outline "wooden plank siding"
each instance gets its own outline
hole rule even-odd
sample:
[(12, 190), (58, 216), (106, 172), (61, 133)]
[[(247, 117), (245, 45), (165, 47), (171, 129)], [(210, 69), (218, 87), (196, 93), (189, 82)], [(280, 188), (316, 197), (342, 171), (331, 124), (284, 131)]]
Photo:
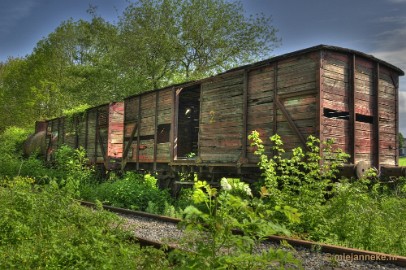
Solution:
[[(253, 70), (249, 72), (248, 85), (248, 136), (253, 130), (257, 130), (267, 150), (270, 155), (271, 143), (269, 139), (274, 133), (279, 134), (284, 142), (284, 147), (289, 151), (298, 146), (304, 147), (303, 142), (309, 135), (316, 135), (317, 125), (316, 121), (317, 101), (316, 78), (315, 74), (317, 65), (317, 55), (313, 53), (287, 59), (268, 66)], [(254, 156), (252, 148), (248, 146), (247, 151), (248, 160), (253, 163), (257, 162), (258, 158)], [(282, 108), (280, 108), (273, 103), (276, 96), (280, 101)]]
[(222, 163), (233, 162), (237, 162), (241, 156), (242, 146), (241, 139), (244, 134), (242, 134), (243, 128), (243, 97), (244, 73), (240, 71), (222, 76), (214, 77), (212, 80), (201, 83), (201, 111), (199, 131), (199, 156), (203, 162), (217, 162)]
[[(277, 57), (228, 71), (209, 78), (155, 90), (125, 99), (125, 118), (124, 149), (128, 148), (127, 161), (138, 163), (154, 163), (168, 163), (172, 166), (190, 164), (197, 166), (219, 166), (223, 163), (227, 166), (254, 165), (258, 160), (246, 137), (255, 129), (259, 132), (267, 150), (267, 154), (272, 155), (269, 137), (276, 133), (280, 135), (288, 152), (298, 146), (305, 147), (305, 140), (311, 134), (322, 140), (335, 139), (334, 147), (338, 147), (351, 154), (351, 162), (356, 163), (366, 161), (376, 166), (383, 164), (396, 164), (397, 156), (398, 104), (398, 75), (404, 75), (402, 71), (383, 61), (357, 51), (329, 46), (321, 45), (315, 47)], [(187, 160), (183, 149), (179, 143), (189, 139), (184, 131), (177, 131), (179, 127), (185, 128), (185, 116), (181, 116), (187, 106), (179, 104), (195, 98), (199, 90), (199, 103), (198, 150), (196, 159)], [(184, 95), (189, 90), (196, 94)]]
[(122, 159), (123, 150), (124, 128), (124, 102), (116, 102), (109, 105), (108, 134), (107, 147), (108, 145), (107, 154), (108, 158)]
[(336, 117), (335, 118), (331, 118), (326, 115), (323, 110), (326, 109), (349, 113), (350, 109), (349, 105), (350, 101), (350, 60), (347, 55), (340, 53), (327, 51), (323, 53), (324, 58), (322, 60), (322, 71), (321, 86), (324, 94), (322, 102), (322, 109), (320, 112), (323, 116), (322, 120), (323, 130), (322, 137), (324, 140), (333, 139), (336, 147), (339, 147), (348, 154), (351, 150), (349, 145), (350, 143), (349, 137), (350, 130), (349, 119)]
[[(159, 91), (158, 100), (159, 108), (158, 106), (157, 125), (157, 130), (158, 132), (156, 145), (157, 143), (156, 163), (170, 163), (170, 145), (171, 145), (169, 137), (170, 132), (173, 127), (172, 120), (172, 107), (174, 102), (172, 95), (172, 88), (167, 88)], [(159, 138), (160, 135), (166, 138), (162, 142)], [(158, 128), (163, 125), (167, 125), (161, 129)]]
[[(397, 106), (396, 93), (396, 87), (391, 78), (391, 71), (387, 68), (380, 68), (373, 60), (355, 56), (354, 78), (353, 82), (354, 93), (352, 94), (350, 79), (351, 61), (353, 56), (346, 53), (332, 52), (327, 52), (323, 61), (323, 85), (324, 97), (323, 104), (325, 108), (348, 113), (350, 118), (344, 119), (323, 118), (324, 131), (323, 135), (325, 139), (332, 137), (335, 141), (335, 145), (341, 148), (346, 152), (352, 154), (351, 143), (354, 142), (354, 155), (353, 162), (368, 161), (374, 166), (385, 165), (395, 165), (397, 152), (396, 148), (396, 127), (398, 119), (396, 115)], [(351, 94), (354, 95), (354, 137), (351, 133)]]
[[(172, 101), (172, 88), (168, 88), (161, 90), (143, 94), (139, 96), (130, 97), (125, 100), (125, 144), (124, 149), (129, 147), (128, 153), (126, 158), (127, 162), (146, 163), (170, 163), (170, 141), (158, 143), (159, 134), (156, 134), (160, 125), (168, 124), (171, 129), (173, 99)], [(131, 139), (131, 134), (135, 129), (134, 138)], [(160, 130), (163, 132), (169, 132), (169, 130)], [(130, 147), (127, 145), (132, 139)]]
[(139, 113), (140, 109), (139, 105), (140, 101), (140, 96), (135, 96), (124, 101), (125, 106), (124, 125), (124, 146), (123, 159), (126, 163), (127, 161), (131, 162), (135, 162), (137, 154), (137, 146), (139, 134), (139, 119), (140, 115)]
[[(88, 157), (92, 163), (103, 163), (108, 167), (110, 159), (123, 159), (123, 164), (132, 163), (136, 169), (157, 170), (171, 166), (196, 166), (201, 171), (223, 166), (233, 167), (238, 171), (244, 167), (254, 168), (258, 160), (246, 137), (254, 130), (258, 130), (268, 155), (272, 155), (270, 137), (275, 134), (280, 134), (287, 152), (298, 146), (305, 148), (306, 137), (313, 135), (322, 140), (334, 139), (334, 147), (339, 147), (351, 155), (350, 164), (365, 161), (377, 167), (381, 165), (396, 165), (398, 160), (399, 110), (398, 106), (399, 76), (404, 75), (403, 71), (381, 60), (357, 51), (336, 47), (321, 45), (230, 70), (208, 78), (167, 87), (128, 97), (122, 102), (100, 105), (72, 117), (61, 117), (46, 121), (47, 160), (53, 160), (56, 149), (63, 144), (76, 148), (81, 146), (86, 149)], [(189, 153), (197, 154), (195, 158), (188, 158)]]
[(379, 129), (380, 157), (380, 164), (393, 165), (397, 164), (399, 152), (397, 139), (398, 129), (398, 120), (398, 87), (399, 83), (398, 78), (392, 71), (384, 67), (380, 67), (378, 86), (379, 88), (379, 98), (378, 102), (379, 110)]
[[(274, 103), (273, 105), (275, 83), (274, 76), (276, 67), (272, 65), (267, 66), (252, 70), (248, 74), (248, 107), (247, 136), (255, 130), (259, 132), (260, 137), (264, 144), (266, 150), (266, 154), (271, 155), (271, 143), (269, 139), (273, 134), (273, 117)], [(247, 148), (247, 157), (249, 162), (253, 163), (258, 162), (258, 158), (254, 154), (254, 149), (248, 145)]]

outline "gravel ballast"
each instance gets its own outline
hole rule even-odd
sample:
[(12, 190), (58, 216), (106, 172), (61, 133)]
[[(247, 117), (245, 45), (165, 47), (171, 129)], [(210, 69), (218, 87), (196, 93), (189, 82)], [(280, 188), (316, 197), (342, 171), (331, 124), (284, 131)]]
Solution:
[[(324, 253), (300, 247), (291, 248), (283, 247), (277, 243), (268, 241), (261, 244), (260, 249), (278, 248), (287, 249), (293, 253), (294, 257), (300, 260), (304, 269), (324, 269), (322, 270), (332, 269), (336, 270), (341, 269), (360, 269), (362, 270), (377, 269), (383, 270), (388, 269), (406, 269), (405, 267), (402, 267), (381, 261), (368, 259), (368, 257), (363, 257), (350, 254), (341, 255)], [(183, 236), (183, 231), (178, 228), (177, 224), (169, 222), (165, 222), (145, 217), (130, 215), (126, 215), (120, 214), (125, 219), (124, 228), (133, 231), (136, 237), (138, 237), (158, 242), (162, 242), (168, 244), (175, 244), (173, 239), (181, 239)]]

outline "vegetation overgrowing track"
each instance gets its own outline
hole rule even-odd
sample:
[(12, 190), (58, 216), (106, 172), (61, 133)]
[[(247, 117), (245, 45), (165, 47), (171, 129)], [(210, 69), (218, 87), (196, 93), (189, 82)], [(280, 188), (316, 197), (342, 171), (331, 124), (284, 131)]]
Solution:
[[(333, 245), (326, 244), (280, 236), (267, 236), (267, 241), (272, 242), (272, 247), (277, 247), (279, 243), (286, 243), (296, 248), (296, 249), (304, 251), (308, 255), (316, 250), (318, 254), (323, 253), (328, 254), (327, 258), (331, 258), (331, 263), (334, 261), (347, 261), (348, 263), (359, 262), (371, 263), (371, 265), (378, 265), (385, 264), (386, 267), (393, 269), (404, 269), (406, 266), (406, 257), (375, 252)], [(154, 220), (158, 222), (168, 223), (176, 226), (182, 220), (180, 219), (143, 212), (103, 205), (103, 208), (108, 211), (122, 215), (127, 218), (135, 217), (139, 217)], [(176, 250), (176, 245), (173, 245), (154, 240), (148, 239), (144, 237), (134, 236), (134, 240), (138, 241), (141, 245), (148, 246), (152, 246), (156, 248), (164, 248), (168, 251)], [(80, 201), (81, 204), (88, 207), (96, 207), (94, 203), (84, 201)], [(401, 268), (392, 267), (392, 265), (400, 266)]]

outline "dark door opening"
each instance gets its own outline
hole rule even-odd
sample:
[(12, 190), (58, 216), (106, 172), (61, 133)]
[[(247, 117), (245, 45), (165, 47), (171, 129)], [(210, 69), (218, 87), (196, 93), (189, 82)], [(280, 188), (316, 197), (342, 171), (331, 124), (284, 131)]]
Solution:
[(200, 104), (200, 86), (193, 86), (195, 87), (183, 89), (179, 94), (178, 113), (177, 155), (177, 159), (192, 159), (198, 155), (198, 140), (199, 126)]

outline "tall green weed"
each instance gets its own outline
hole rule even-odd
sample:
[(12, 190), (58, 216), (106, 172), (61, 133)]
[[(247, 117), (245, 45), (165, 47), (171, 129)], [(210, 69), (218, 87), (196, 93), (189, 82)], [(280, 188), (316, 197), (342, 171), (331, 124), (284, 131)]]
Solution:
[[(253, 197), (250, 187), (237, 179), (229, 179), (223, 178), (221, 182), (222, 190), (211, 187), (206, 181), (195, 181), (192, 197), (194, 204), (187, 207), (184, 211), (184, 219), (183, 224), (186, 228), (186, 234), (183, 245), (192, 252), (175, 251), (171, 257), (178, 262), (180, 269), (265, 269), (269, 267), (282, 269), (283, 267), (297, 265), (299, 264), (289, 252), (271, 249), (260, 252), (256, 252), (255, 248), (263, 238), (276, 232), (289, 233), (286, 229), (273, 221), (270, 215), (270, 211), (264, 211), (263, 203), (261, 199)], [(240, 234), (235, 234), (233, 230), (239, 230)]]
[[(332, 150), (332, 142), (321, 143), (311, 135), (306, 143), (310, 151), (305, 152), (300, 148), (294, 149), (288, 156), (283, 148), (283, 143), (277, 134), (270, 138), (273, 144), (272, 150), (274, 154), (271, 158), (267, 156), (262, 142), (257, 132), (253, 132), (249, 137), (256, 148), (255, 154), (259, 156), (259, 166), (262, 172), (264, 188), (260, 191), (269, 195), (268, 209), (281, 209), (281, 206), (289, 206), (297, 209), (301, 216), (299, 223), (291, 223), (289, 227), (293, 232), (314, 240), (393, 254), (406, 255), (406, 185), (405, 178), (384, 180), (377, 177), (373, 170), (366, 174), (363, 179), (338, 179), (338, 168), (349, 156), (339, 150)], [(277, 220), (283, 220), (286, 215), (279, 215), (275, 211)]]
[[(259, 166), (262, 172), (262, 181), (268, 195), (268, 204), (272, 207), (290, 206), (296, 209), (302, 214), (301, 218), (302, 222), (293, 224), (294, 228), (297, 233), (304, 233), (313, 229), (322, 217), (322, 209), (330, 193), (332, 185), (332, 180), (337, 179), (338, 169), (341, 164), (346, 161), (348, 156), (339, 149), (333, 150), (331, 141), (323, 143), (313, 136), (309, 136), (307, 143), (308, 152), (299, 147), (293, 149), (290, 155), (284, 152), (282, 139), (276, 134), (271, 137), (273, 155), (269, 158), (265, 153), (263, 143), (259, 136), (258, 132), (254, 131), (248, 138), (253, 142), (250, 144), (256, 148), (255, 154), (259, 157)], [(323, 157), (319, 156), (321, 151), (323, 152)], [(278, 217), (283, 218), (284, 214)]]
[(36, 153), (34, 153), (29, 157), (23, 157), (23, 146), (25, 141), (28, 137), (30, 131), (21, 128), (13, 127), (8, 127), (0, 136), (0, 177), (5, 177), (12, 178), (18, 176), (24, 176), (33, 178), (37, 183), (48, 183), (52, 179), (64, 177), (64, 173), (46, 167), (41, 159), (37, 157)]

